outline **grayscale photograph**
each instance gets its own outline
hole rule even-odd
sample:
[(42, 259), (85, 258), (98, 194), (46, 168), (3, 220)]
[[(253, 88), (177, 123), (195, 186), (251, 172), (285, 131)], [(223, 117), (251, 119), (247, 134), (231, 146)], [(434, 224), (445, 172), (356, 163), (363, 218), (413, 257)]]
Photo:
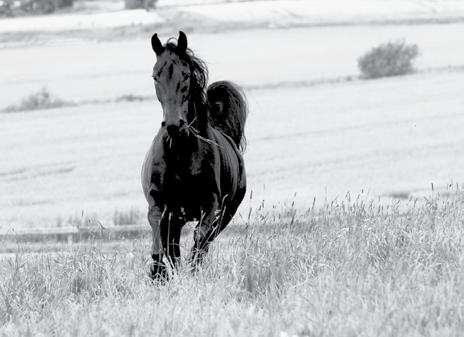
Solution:
[(65, 336), (283, 337), (462, 336), (464, 329), (464, 0), (0, 0), (0, 337)]

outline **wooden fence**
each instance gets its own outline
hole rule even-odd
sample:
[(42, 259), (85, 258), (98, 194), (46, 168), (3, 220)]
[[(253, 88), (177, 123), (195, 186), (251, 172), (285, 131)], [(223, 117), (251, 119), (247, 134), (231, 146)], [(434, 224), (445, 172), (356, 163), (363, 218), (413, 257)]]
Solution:
[(102, 240), (106, 241), (123, 239), (136, 238), (141, 236), (148, 235), (151, 230), (150, 225), (124, 225), (105, 228), (101, 227), (82, 227), (78, 228), (74, 227), (45, 228), (39, 229), (32, 229), (25, 231), (20, 231), (10, 230), (0, 234), (0, 242), (42, 242), (46, 241), (61, 242), (66, 242), (70, 243), (91, 240)]

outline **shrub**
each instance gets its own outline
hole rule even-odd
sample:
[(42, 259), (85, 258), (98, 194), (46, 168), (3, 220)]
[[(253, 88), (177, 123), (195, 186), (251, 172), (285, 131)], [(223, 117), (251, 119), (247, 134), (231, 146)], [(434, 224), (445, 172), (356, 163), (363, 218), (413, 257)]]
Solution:
[(156, 4), (157, 0), (124, 0), (126, 10), (127, 9), (147, 9), (154, 8)]
[(358, 59), (358, 66), (364, 78), (374, 78), (403, 75), (413, 72), (413, 67), (412, 62), (418, 55), (418, 46), (415, 44), (406, 44), (403, 40), (390, 42), (378, 46), (372, 49)]
[(35, 110), (56, 108), (70, 106), (74, 105), (74, 103), (62, 100), (53, 96), (46, 88), (42, 88), (41, 90), (28, 96), (21, 100), (20, 104), (8, 106), (0, 111), (7, 112), (11, 112), (26, 111)]

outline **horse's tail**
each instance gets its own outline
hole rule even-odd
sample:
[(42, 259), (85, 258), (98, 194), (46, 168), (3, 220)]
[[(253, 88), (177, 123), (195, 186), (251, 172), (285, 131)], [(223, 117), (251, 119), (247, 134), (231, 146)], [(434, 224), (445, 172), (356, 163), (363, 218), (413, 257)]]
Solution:
[(211, 84), (207, 90), (208, 106), (210, 123), (215, 127), (230, 137), (241, 151), (244, 151), (246, 144), (244, 129), (248, 111), (246, 98), (242, 89), (236, 85), (228, 81), (219, 81)]

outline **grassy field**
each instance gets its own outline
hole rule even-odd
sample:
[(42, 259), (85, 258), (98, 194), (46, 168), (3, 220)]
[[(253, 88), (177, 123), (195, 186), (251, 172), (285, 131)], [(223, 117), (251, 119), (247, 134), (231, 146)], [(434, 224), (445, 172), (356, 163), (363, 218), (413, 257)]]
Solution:
[[(217, 12), (218, 6), (185, 6), (183, 13), (199, 13), (195, 21), (212, 20), (227, 30), (195, 30), (177, 14), (160, 32), (178, 33), (169, 25), (178, 19), (187, 24), (191, 46), (208, 64), (212, 80), (231, 79), (244, 87), (251, 109), (246, 129), (248, 147), (245, 154), (248, 194), (232, 224), (217, 238), (202, 268), (193, 276), (184, 259), (167, 284), (153, 284), (148, 277), (150, 244), (148, 236), (126, 241), (66, 243), (56, 242), (26, 244), (0, 241), (0, 337), (33, 336), (251, 336), (304, 337), (321, 336), (460, 336), (464, 330), (464, 170), (464, 121), (462, 21), (450, 2), (410, 1), (408, 7), (386, 1), (380, 10), (393, 16), (404, 9), (415, 15), (432, 13), (432, 19), (449, 12), (459, 18), (452, 24), (435, 24), (428, 19), (421, 24), (364, 24), (354, 17), (348, 25), (314, 26), (304, 18), (319, 17), (320, 12), (297, 13), (304, 1), (286, 1), (296, 4), (294, 12), (281, 11), (278, 1), (233, 4)], [(151, 74), (154, 58), (148, 42), (152, 31), (151, 27), (124, 27), (121, 39), (117, 29), (101, 40), (98, 32), (34, 34), (0, 34), (0, 110), (0, 232), (47, 227), (146, 225), (146, 205), (140, 185), (140, 171), (143, 157), (160, 124), (163, 112), (155, 99)], [(369, 81), (359, 78), (356, 59), (375, 45), (400, 38), (419, 45), (417, 74)], [(184, 257), (192, 243), (191, 223), (180, 240)], [(351, 15), (323, 0), (325, 16)], [(265, 6), (267, 11), (246, 11), (250, 16), (238, 16), (231, 8)], [(256, 29), (245, 30), (239, 21), (260, 22)], [(369, 17), (368, 7), (357, 6), (343, 5), (353, 11), (362, 7)], [(223, 19), (243, 29), (230, 29)], [(165, 0), (165, 11), (172, 11)]]
[[(464, 328), (464, 245), (463, 240), (464, 196), (451, 191), (446, 196), (434, 195), (429, 198), (382, 205), (363, 196), (351, 197), (314, 206), (305, 211), (297, 211), (290, 205), (285, 208), (252, 212), (249, 222), (233, 224), (215, 244), (203, 268), (195, 275), (190, 274), (184, 264), (168, 284), (152, 285), (146, 276), (148, 244), (145, 240), (124, 243), (109, 251), (100, 243), (73, 246), (58, 253), (33, 255), (19, 251), (14, 257), (0, 259), (0, 336), (296, 336), (459, 336)], [(185, 237), (182, 244), (185, 249), (191, 240)]]

